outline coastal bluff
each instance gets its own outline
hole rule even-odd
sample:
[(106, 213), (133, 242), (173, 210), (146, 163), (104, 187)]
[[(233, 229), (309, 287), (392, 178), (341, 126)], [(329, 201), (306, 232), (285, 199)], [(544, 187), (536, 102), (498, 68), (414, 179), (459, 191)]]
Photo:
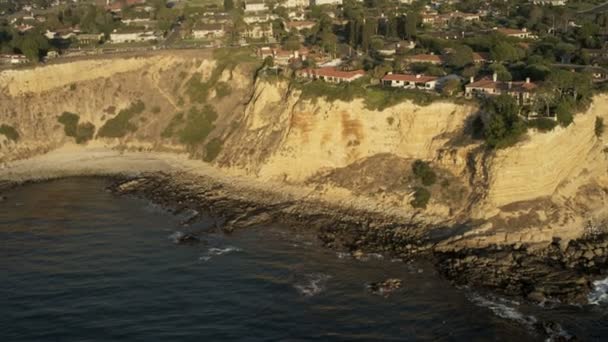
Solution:
[[(423, 106), (407, 101), (381, 109), (370, 109), (362, 98), (346, 101), (304, 97), (288, 78), (256, 77), (257, 64), (252, 60), (227, 62), (206, 51), (163, 51), (139, 56), (93, 58), (0, 73), (0, 124), (13, 129), (19, 137), (0, 134), (0, 179), (16, 178), (24, 162), (55, 150), (77, 151), (78, 155), (96, 149), (141, 153), (161, 159), (170, 154), (191, 160), (182, 172), (199, 168), (238, 176), (242, 183), (278, 184), (311, 192), (320, 200), (346, 205), (355, 202), (371, 211), (397, 214), (401, 217), (414, 217), (434, 225), (468, 224), (472, 228), (443, 241), (446, 246), (482, 247), (493, 244), (550, 243), (555, 238), (567, 240), (580, 238), (588, 227), (601, 225), (605, 221), (608, 182), (606, 150), (602, 138), (594, 136), (594, 123), (597, 117), (607, 119), (608, 96), (597, 94), (587, 112), (577, 114), (572, 125), (545, 133), (530, 131), (524, 139), (513, 147), (497, 151), (486, 150), (482, 141), (471, 138), (471, 124), (479, 110), (475, 102), (440, 100)], [(426, 209), (411, 207), (414, 184), (411, 166), (416, 159), (429, 162), (441, 181), (430, 187), (431, 197)], [(78, 145), (58, 118), (65, 112), (77, 115), (78, 122), (93, 125), (94, 133)], [(101, 130), (111, 132), (102, 137)]]

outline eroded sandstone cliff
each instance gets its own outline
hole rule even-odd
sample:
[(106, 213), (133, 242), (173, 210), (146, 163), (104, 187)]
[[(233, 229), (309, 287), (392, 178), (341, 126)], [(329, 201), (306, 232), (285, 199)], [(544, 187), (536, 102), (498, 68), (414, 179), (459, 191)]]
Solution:
[[(496, 152), (485, 150), (481, 142), (470, 139), (468, 127), (477, 110), (475, 104), (437, 102), (425, 107), (406, 102), (381, 110), (369, 110), (362, 99), (349, 102), (306, 99), (286, 80), (253, 78), (257, 65), (249, 63), (226, 66), (206, 52), (164, 52), (148, 56), (84, 60), (17, 71), (7, 71), (0, 74), (0, 123), (14, 128), (20, 136), (16, 141), (0, 133), (0, 162), (8, 162), (48, 151), (70, 142), (57, 118), (63, 112), (78, 113), (81, 121), (93, 123), (97, 130), (121, 111), (137, 101), (145, 103), (145, 110), (129, 120), (134, 129), (120, 138), (96, 138), (95, 143), (113, 147), (190, 153), (196, 158), (208, 157), (216, 167), (242, 172), (259, 179), (313, 185), (328, 195), (360, 196), (412, 215), (427, 215), (438, 222), (473, 222), (478, 228), (449, 240), (453, 244), (478, 245), (519, 241), (550, 241), (555, 236), (570, 238), (581, 235), (589, 220), (598, 223), (603, 221), (608, 181), (605, 149), (601, 140), (594, 135), (595, 117), (607, 117), (608, 96), (597, 96), (589, 110), (576, 116), (574, 125), (547, 133), (530, 132), (525, 140), (513, 147)], [(189, 144), (179, 137), (166, 134), (168, 126), (194, 109), (210, 104), (218, 114), (208, 134), (195, 144)], [(426, 210), (413, 208), (410, 204), (414, 183), (410, 165), (417, 159), (429, 161), (437, 171), (440, 181), (431, 187), (432, 199)], [(204, 90), (204, 98), (193, 96), (193, 78)], [(215, 156), (209, 157), (211, 140), (215, 146)], [(221, 83), (230, 90), (216, 88)]]

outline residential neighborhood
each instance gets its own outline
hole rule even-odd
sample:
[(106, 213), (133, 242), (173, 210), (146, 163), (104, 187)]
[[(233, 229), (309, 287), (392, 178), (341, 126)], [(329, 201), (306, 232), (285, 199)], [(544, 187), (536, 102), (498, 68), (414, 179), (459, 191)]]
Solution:
[[(0, 1), (0, 65), (5, 68), (44, 62), (64, 57), (141, 50), (193, 48), (223, 48), (248, 49), (277, 74), (309, 82), (326, 82), (337, 85), (356, 81), (363, 87), (379, 87), (386, 90), (416, 94), (421, 92), (437, 98), (449, 97), (482, 102), (494, 96), (508, 95), (515, 100), (527, 117), (539, 115), (557, 121), (561, 106), (571, 106), (564, 94), (574, 94), (575, 103), (580, 102), (583, 88), (600, 87), (608, 78), (608, 12), (591, 11), (603, 1), (469, 0), (287, 0), (281, 1), (245, 0), (25, 0), (17, 2)], [(546, 93), (561, 89), (560, 95), (548, 102)]]

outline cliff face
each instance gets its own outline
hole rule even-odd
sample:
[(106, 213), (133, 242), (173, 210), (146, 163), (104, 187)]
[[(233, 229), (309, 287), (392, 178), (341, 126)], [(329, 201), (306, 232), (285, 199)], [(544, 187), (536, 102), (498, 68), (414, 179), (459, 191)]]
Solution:
[[(242, 65), (217, 71), (219, 62), (207, 54), (187, 52), (178, 54), (162, 53), (148, 57), (86, 60), (0, 74), (0, 123), (14, 127), (20, 135), (16, 142), (0, 134), (0, 162), (23, 158), (50, 150), (74, 140), (66, 136), (56, 117), (65, 112), (78, 113), (81, 122), (93, 123), (97, 130), (121, 111), (139, 100), (145, 104), (145, 110), (129, 120), (134, 129), (121, 138), (95, 140), (108, 146), (152, 150), (187, 151), (198, 157), (209, 157), (209, 141), (219, 142), (221, 149), (212, 162), (218, 167), (239, 171), (264, 180), (277, 180), (295, 184), (317, 184), (320, 191), (345, 193), (369, 198), (413, 214), (424, 212), (409, 206), (414, 184), (410, 167), (415, 158), (430, 161), (438, 173), (441, 184), (432, 186), (433, 198), (425, 213), (446, 220), (476, 218), (492, 223), (470, 235), (478, 238), (491, 233), (543, 226), (543, 239), (550, 239), (552, 234), (573, 236), (580, 234), (586, 218), (590, 216), (597, 221), (602, 220), (608, 182), (604, 146), (594, 134), (595, 118), (608, 116), (602, 109), (608, 102), (608, 96), (597, 96), (588, 112), (577, 116), (573, 125), (546, 133), (530, 133), (526, 140), (513, 147), (493, 153), (484, 150), (466, 134), (467, 124), (476, 110), (475, 106), (440, 102), (423, 107), (407, 102), (382, 110), (368, 110), (361, 99), (350, 102), (302, 99), (298, 90), (292, 89), (287, 81), (254, 81), (251, 75), (255, 67)], [(210, 104), (218, 114), (209, 133), (195, 144), (186, 145), (177, 137), (163, 134), (179, 114)], [(208, 95), (202, 99), (191, 95), (192, 79), (208, 83)], [(230, 88), (229, 92), (219, 89), (219, 82)]]

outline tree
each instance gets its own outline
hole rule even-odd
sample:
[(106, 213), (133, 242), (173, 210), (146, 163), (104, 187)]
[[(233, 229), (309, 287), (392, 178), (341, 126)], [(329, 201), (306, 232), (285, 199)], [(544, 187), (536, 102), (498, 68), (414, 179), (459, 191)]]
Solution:
[(453, 95), (460, 90), (461, 84), (459, 80), (455, 78), (451, 78), (444, 82), (442, 86), (441, 93), (445, 96), (451, 96)]
[(12, 44), (31, 61), (38, 62), (43, 53), (48, 50), (50, 46), (48, 41), (46, 37), (40, 33), (34, 30), (27, 31), (23, 36), (19, 35), (15, 36)]
[(505, 82), (513, 80), (512, 79), (512, 75), (504, 65), (499, 63), (493, 63), (493, 64), (489, 66), (489, 68), (492, 72), (497, 74), (498, 81), (499, 80)]
[(526, 127), (519, 115), (519, 107), (515, 99), (508, 95), (504, 94), (494, 97), (487, 98), (483, 105), (483, 108), (487, 117), (484, 123), (484, 134), (488, 145), (492, 148), (502, 148), (510, 146), (517, 142), (521, 136), (526, 132)]
[(511, 62), (519, 60), (523, 57), (519, 50), (516, 47), (509, 43), (504, 41), (500, 41), (496, 45), (492, 47), (490, 51), (492, 59), (499, 62)]
[(594, 130), (596, 137), (600, 138), (603, 135), (604, 131), (604, 122), (603, 118), (599, 117), (596, 117)]
[(463, 68), (463, 67), (473, 63), (473, 50), (469, 46), (463, 45), (456, 45), (452, 50), (452, 52), (447, 55), (447, 63), (452, 66), (458, 68)]
[(417, 35), (417, 28), (419, 24), (420, 20), (420, 16), (418, 12), (414, 11), (411, 11), (407, 13), (404, 25), (404, 34), (406, 39), (411, 39)]
[(225, 0), (223, 1), (224, 11), (227, 12), (228, 12), (234, 9), (234, 1), (232, 0)]
[(431, 196), (430, 192), (425, 188), (423, 187), (417, 187), (414, 189), (414, 193), (412, 201), (409, 203), (415, 208), (422, 208), (422, 209), (426, 208)]
[(299, 50), (301, 46), (299, 38), (297, 35), (289, 35), (283, 42), (283, 47), (287, 50), (296, 51), (294, 50)]

